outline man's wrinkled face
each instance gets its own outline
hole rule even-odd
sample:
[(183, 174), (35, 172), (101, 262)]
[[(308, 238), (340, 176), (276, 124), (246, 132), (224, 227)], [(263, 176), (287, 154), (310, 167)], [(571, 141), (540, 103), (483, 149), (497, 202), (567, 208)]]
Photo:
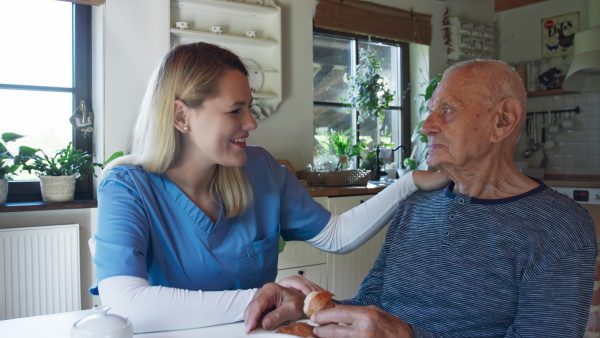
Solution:
[(490, 99), (484, 83), (478, 81), (467, 69), (459, 68), (447, 74), (438, 85), (432, 97), (428, 103), (430, 114), (423, 125), (422, 132), (428, 136), (428, 156), (426, 161), (429, 166), (441, 170), (453, 168), (462, 170), (471, 168), (478, 165), (478, 161), (483, 160), (491, 145), (490, 137), (492, 130), (493, 117), (490, 111)]

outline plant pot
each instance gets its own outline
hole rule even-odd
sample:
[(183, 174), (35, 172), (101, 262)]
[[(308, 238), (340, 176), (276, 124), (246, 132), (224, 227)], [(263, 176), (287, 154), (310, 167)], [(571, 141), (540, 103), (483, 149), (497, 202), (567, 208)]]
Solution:
[(74, 197), (76, 178), (75, 176), (40, 176), (40, 184), (43, 201), (47, 203), (66, 202), (73, 201)]
[(0, 179), (0, 205), (2, 205), (6, 203), (7, 196), (8, 190), (8, 181), (5, 177), (4, 179)]

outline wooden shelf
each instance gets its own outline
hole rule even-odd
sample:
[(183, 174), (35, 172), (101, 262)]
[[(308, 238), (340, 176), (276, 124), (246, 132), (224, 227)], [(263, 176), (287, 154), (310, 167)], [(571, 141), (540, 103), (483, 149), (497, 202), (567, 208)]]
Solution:
[(572, 93), (574, 92), (568, 91), (567, 91), (561, 88), (557, 88), (559, 89), (546, 90), (529, 92), (527, 93), (527, 97), (552, 96), (550, 95), (560, 95)]
[(267, 5), (261, 5), (242, 2), (219, 0), (172, 0), (171, 2), (175, 5), (185, 9), (206, 10), (206, 6), (218, 10), (223, 10), (236, 11), (244, 13), (250, 13), (254, 15), (272, 15), (278, 12), (278, 8)]
[[(282, 59), (281, 30), (281, 8), (272, 0), (170, 0), (170, 29), (171, 45), (200, 41), (212, 43), (228, 49), (244, 60), (254, 61), (255, 65), (251, 66), (253, 72), (258, 73), (264, 80), (253, 95), (260, 107), (268, 109), (271, 113), (275, 113), (282, 100)], [(189, 30), (184, 30), (173, 28), (178, 21), (189, 22)], [(221, 26), (224, 34), (213, 34), (210, 29), (214, 26)], [(251, 38), (244, 35), (250, 30), (257, 32), (257, 38)]]
[(171, 34), (179, 37), (191, 39), (207, 41), (214, 40), (219, 40), (226, 43), (234, 43), (253, 46), (258, 46), (269, 47), (276, 46), (280, 43), (276, 40), (257, 38), (250, 38), (245, 36), (241, 36), (224, 34), (214, 34), (210, 32), (206, 32), (191, 30), (183, 30), (175, 28), (171, 28)]

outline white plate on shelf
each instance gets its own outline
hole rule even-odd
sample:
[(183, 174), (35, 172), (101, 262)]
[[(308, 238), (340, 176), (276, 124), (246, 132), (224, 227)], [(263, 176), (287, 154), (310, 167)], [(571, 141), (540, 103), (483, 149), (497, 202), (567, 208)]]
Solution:
[(248, 71), (249, 75), (248, 75), (250, 87), (253, 92), (258, 92), (262, 88), (263, 82), (263, 75), (262, 71), (256, 71), (261, 69), (257, 63), (252, 60), (248, 59), (242, 59), (242, 61), (246, 67)]

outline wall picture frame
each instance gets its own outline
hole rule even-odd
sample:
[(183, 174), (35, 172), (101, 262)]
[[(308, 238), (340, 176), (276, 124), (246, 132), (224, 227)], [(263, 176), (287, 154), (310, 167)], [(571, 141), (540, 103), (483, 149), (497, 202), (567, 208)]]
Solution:
[(542, 58), (553, 58), (573, 55), (574, 51), (574, 34), (580, 31), (580, 12), (574, 12), (557, 16), (541, 19), (541, 26), (542, 50)]

